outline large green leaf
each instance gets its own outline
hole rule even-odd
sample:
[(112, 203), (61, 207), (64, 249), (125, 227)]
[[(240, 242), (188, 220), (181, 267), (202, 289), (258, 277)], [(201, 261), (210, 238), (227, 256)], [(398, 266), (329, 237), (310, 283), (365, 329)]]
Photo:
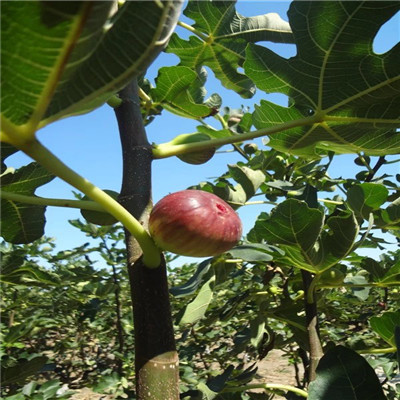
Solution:
[[(92, 52), (96, 43), (103, 34), (102, 27), (108, 18), (112, 2), (52, 2), (24, 1), (22, 2), (2, 2), (1, 6), (2, 40), (1, 52), (2, 60), (2, 116), (14, 125), (22, 125), (31, 122), (36, 123), (43, 115), (63, 70), (70, 75), (77, 67), (72, 63), (79, 62), (79, 58), (84, 58)], [(67, 66), (69, 59), (72, 67)]]
[(101, 105), (114, 93), (121, 88), (135, 76), (144, 71), (165, 46), (174, 28), (179, 16), (182, 0), (169, 0), (160, 2), (155, 1), (127, 1), (113, 18), (111, 26), (104, 27), (106, 33), (89, 59), (84, 60), (74, 75), (65, 83), (61, 80), (46, 114), (46, 118), (54, 119), (62, 115), (69, 114), (86, 109)]
[[(28, 204), (2, 198), (1, 203), (2, 210), (1, 215), (1, 234), (6, 241), (13, 243), (29, 243), (41, 237), (44, 233), (45, 216), (44, 215), (46, 207), (41, 205), (36, 205)], [(8, 173), (2, 176), (1, 185), (2, 191), (32, 196), (37, 188), (51, 181), (55, 177), (44, 168), (36, 163), (32, 163), (20, 168), (13, 173)]]
[(272, 127), (283, 122), (314, 116), (313, 124), (304, 126), (299, 125), (271, 136), (269, 146), (285, 152), (307, 156), (314, 156), (329, 150), (340, 153), (363, 152), (373, 155), (393, 154), (400, 152), (400, 135), (395, 131), (400, 125), (400, 77), (398, 65), (400, 65), (400, 45), (398, 44), (384, 54), (373, 53), (373, 40), (380, 27), (400, 9), (399, 2), (296, 1), (291, 4), (288, 14), (297, 49), (297, 55), (286, 60), (267, 48), (252, 44), (247, 47), (245, 67), (246, 74), (255, 82), (256, 86), (267, 93), (280, 92), (290, 97), (290, 107), (286, 108), (263, 100), (253, 114), (254, 124), (258, 129)]
[(378, 317), (371, 317), (370, 322), (371, 328), (383, 339), (392, 346), (396, 348), (395, 333), (396, 326), (400, 327), (400, 310), (395, 312), (385, 312), (382, 316)]
[(249, 241), (258, 242), (265, 240), (270, 244), (277, 244), (285, 252), (283, 256), (276, 255), (275, 259), (288, 264), (313, 272), (321, 272), (336, 264), (350, 252), (358, 234), (358, 226), (353, 214), (349, 212), (329, 218), (324, 231), (325, 219), (324, 214), (320, 209), (310, 208), (305, 202), (294, 199), (288, 199), (272, 210), (271, 214), (262, 213), (248, 236)]
[(266, 41), (283, 42), (289, 42), (293, 41), (289, 24), (281, 19), (277, 14), (268, 14), (252, 17), (245, 17), (235, 12), (235, 1), (190, 1), (184, 11), (185, 15), (195, 21), (193, 27), (197, 36), (192, 36), (187, 40), (182, 39), (176, 34), (172, 35), (167, 51), (178, 55), (181, 60), (181, 64), (195, 70), (200, 66), (206, 65), (212, 69), (215, 75), (225, 87), (234, 90), (243, 97), (248, 98), (253, 96), (255, 92), (254, 84), (249, 78), (238, 72), (238, 67), (242, 66), (245, 55), (245, 46), (250, 42)]
[(337, 346), (326, 353), (321, 359), (316, 370), (317, 374), (316, 378), (309, 387), (308, 400), (386, 400), (385, 396), (378, 378), (373, 369), (364, 358), (352, 350), (339, 346)]
[(100, 105), (136, 75), (145, 70), (157, 54), (164, 48), (179, 15), (181, 1), (128, 1), (110, 18), (111, 7), (117, 6), (115, 2), (82, 1), (78, 2), (41, 2), (37, 1), (11, 2), (2, 2), (2, 115), (7, 135), (16, 127), (26, 124), (33, 131), (40, 119), (45, 118), (41, 126), (63, 116), (86, 111)]

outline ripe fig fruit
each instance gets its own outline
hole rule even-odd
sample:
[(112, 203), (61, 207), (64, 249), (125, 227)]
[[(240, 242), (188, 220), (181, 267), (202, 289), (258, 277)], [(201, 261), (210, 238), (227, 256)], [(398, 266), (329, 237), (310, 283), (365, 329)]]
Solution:
[(342, 284), (345, 278), (345, 274), (337, 268), (333, 267), (323, 272), (322, 273), (319, 280), (319, 283), (329, 285), (338, 285)]
[[(94, 224), (103, 226), (104, 225), (112, 225), (116, 223), (117, 219), (109, 213), (97, 211), (87, 210), (82, 209), (81, 214), (87, 222)], [(104, 190), (106, 193), (116, 200), (118, 197), (118, 193), (114, 191), (110, 190)], [(90, 200), (88, 196), (84, 196), (82, 200)]]
[(162, 199), (154, 206), (149, 219), (149, 230), (155, 242), (161, 249), (182, 255), (196, 257), (208, 257), (218, 255), (233, 248), (240, 239), (242, 232), (242, 225), (240, 219), (234, 210), (225, 202), (217, 196), (211, 193), (199, 190), (183, 190), (168, 195)]
[[(216, 148), (212, 148), (204, 150), (192, 152), (178, 155), (177, 156), (179, 159), (187, 163), (197, 165), (202, 164), (208, 161), (212, 158), (215, 153)], [(210, 140), (210, 138), (207, 134), (201, 133), (194, 133), (192, 134), (183, 134), (178, 136), (171, 141), (170, 144), (175, 145), (195, 143)]]

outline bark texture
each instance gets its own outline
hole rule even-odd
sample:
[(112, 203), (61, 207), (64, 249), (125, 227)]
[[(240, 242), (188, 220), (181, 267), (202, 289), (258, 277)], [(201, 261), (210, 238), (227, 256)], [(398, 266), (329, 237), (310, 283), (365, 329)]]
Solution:
[[(164, 259), (158, 268), (150, 269), (143, 264), (141, 248), (129, 232), (126, 232), (127, 259), (133, 308), (135, 337), (135, 363), (137, 400), (179, 400), (179, 390), (178, 355), (176, 351), (169, 298), (166, 268)], [(137, 82), (134, 81), (120, 92), (122, 103), (115, 111), (118, 123), (122, 147), (123, 163), (123, 177), (121, 191), (119, 199), (120, 203), (147, 228), (149, 215), (152, 207), (151, 194), (151, 173), (152, 153), (142, 121)]]

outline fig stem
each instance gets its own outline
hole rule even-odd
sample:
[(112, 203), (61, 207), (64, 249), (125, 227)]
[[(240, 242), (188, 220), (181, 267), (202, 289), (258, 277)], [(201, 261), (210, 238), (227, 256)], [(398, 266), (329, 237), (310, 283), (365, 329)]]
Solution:
[(88, 210), (93, 211), (106, 212), (102, 206), (96, 202), (92, 201), (82, 200), (62, 199), (58, 198), (49, 198), (37, 196), (33, 196), (24, 195), (17, 193), (5, 191), (0, 191), (0, 198), (7, 200), (28, 204), (47, 206), (74, 208)]
[(19, 149), (28, 155), (52, 173), (79, 190), (101, 206), (104, 210), (112, 215), (123, 224), (126, 228), (135, 238), (141, 247), (143, 252), (143, 261), (148, 268), (157, 268), (161, 262), (161, 257), (160, 252), (151, 237), (137, 219), (132, 216), (125, 208), (110, 196), (92, 183), (74, 171), (66, 165), (35, 138), (32, 140), (19, 145)]
[(199, 142), (187, 144), (174, 145), (169, 142), (153, 146), (152, 150), (154, 159), (161, 159), (196, 151), (200, 151), (225, 145), (254, 139), (259, 137), (266, 136), (296, 127), (316, 124), (321, 122), (321, 116), (317, 114), (303, 118), (290, 121), (270, 127), (248, 132), (242, 134)]

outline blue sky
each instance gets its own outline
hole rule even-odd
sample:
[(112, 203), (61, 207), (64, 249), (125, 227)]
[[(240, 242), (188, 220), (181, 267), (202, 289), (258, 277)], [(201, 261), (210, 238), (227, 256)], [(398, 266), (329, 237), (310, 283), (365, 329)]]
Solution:
[[(69, 118), (56, 122), (38, 132), (39, 140), (66, 164), (101, 188), (119, 191), (121, 182), (121, 173), (122, 169), (119, 138), (114, 112), (109, 106), (105, 105), (90, 113), (82, 116)], [(177, 191), (221, 175), (226, 171), (226, 165), (242, 160), (237, 153), (218, 154), (209, 162), (200, 166), (185, 164), (175, 157), (162, 160), (156, 160), (153, 164), (153, 196), (154, 202), (171, 192)], [(79, 210), (48, 207), (46, 215), (47, 221), (45, 235), (57, 238), (57, 250), (63, 250), (80, 245), (88, 239), (76, 229), (69, 225), (68, 219), (80, 218)], [(197, 125), (196, 121), (182, 119), (165, 111), (147, 129), (149, 141), (159, 143), (168, 141), (179, 134), (194, 132)], [(287, 104), (284, 96), (277, 94), (268, 95), (258, 92), (251, 100), (245, 100), (233, 92), (222, 88), (209, 69), (209, 79), (206, 86), (208, 93), (218, 92), (223, 98), (223, 105), (238, 109), (242, 104), (252, 107), (264, 98), (283, 105)], [(242, 15), (251, 16), (275, 11), (287, 20), (286, 12), (290, 2), (258, 1), (243, 1), (238, 2), (237, 9)], [(400, 40), (400, 17), (399, 13), (381, 29), (374, 43), (374, 52), (383, 53)], [(55, 198), (72, 198), (72, 187), (56, 178), (53, 182), (37, 190), (36, 195)], [(353, 162), (354, 156), (338, 156), (330, 171), (334, 177), (352, 177), (357, 169)], [(240, 209), (239, 214), (243, 222), (245, 234), (251, 229), (258, 214), (268, 209), (261, 206), (248, 206)], [(178, 64), (177, 56), (162, 53), (148, 71), (150, 80), (155, 78), (159, 67)], [(296, 54), (295, 45), (262, 43), (286, 58)], [(26, 164), (32, 160), (22, 154), (18, 153), (7, 160), (7, 166), (17, 167)], [(381, 169), (388, 174), (400, 173), (392, 164)], [(216, 120), (214, 126), (219, 127)], [(261, 147), (261, 141), (257, 140)]]

